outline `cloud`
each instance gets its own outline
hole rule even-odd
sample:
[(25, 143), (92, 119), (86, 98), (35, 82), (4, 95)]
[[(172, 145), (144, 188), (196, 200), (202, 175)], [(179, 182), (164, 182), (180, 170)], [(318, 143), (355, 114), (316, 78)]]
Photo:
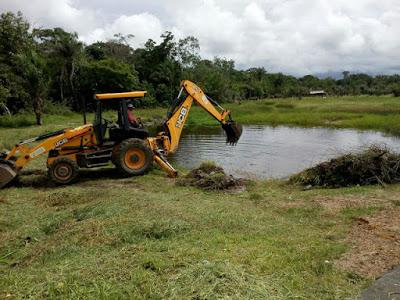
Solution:
[(161, 33), (167, 30), (172, 31), (178, 38), (190, 35), (199, 38), (202, 56), (209, 58), (220, 56), (234, 59), (239, 67), (263, 66), (270, 72), (282, 71), (297, 75), (345, 70), (378, 73), (387, 73), (400, 72), (400, 38), (400, 2), (396, 0), (263, 0), (163, 0), (146, 1), (132, 0), (115, 0), (111, 2), (103, 0), (32, 0), (28, 3), (22, 0), (3, 0), (0, 4), (0, 10), (20, 10), (37, 25), (50, 26), (60, 26), (68, 30), (77, 31), (85, 42), (108, 39), (117, 33), (136, 35), (132, 42), (135, 47), (142, 45), (149, 38), (157, 40)]
[(126, 35), (133, 34), (132, 45), (135, 47), (141, 46), (150, 38), (157, 41), (160, 39), (160, 36), (163, 32), (163, 27), (159, 19), (153, 15), (146, 13), (141, 13), (143, 14), (131, 15), (129, 16), (123, 15), (119, 17), (112, 23), (107, 25), (103, 28), (97, 28), (92, 32), (88, 35), (81, 36), (85, 42), (90, 43), (98, 41), (105, 40), (112, 38), (116, 34), (122, 33), (120, 34)]
[(7, 0), (5, 1), (1, 1), (0, 6), (0, 11), (15, 11), (13, 12), (21, 11), (24, 15), (35, 27), (39, 27), (43, 26), (48, 27), (63, 27), (65, 30), (77, 32), (80, 34), (85, 34), (92, 30), (96, 23), (96, 17), (94, 12), (90, 10), (75, 8), (70, 0), (29, 0), (29, 2), (25, 0)]

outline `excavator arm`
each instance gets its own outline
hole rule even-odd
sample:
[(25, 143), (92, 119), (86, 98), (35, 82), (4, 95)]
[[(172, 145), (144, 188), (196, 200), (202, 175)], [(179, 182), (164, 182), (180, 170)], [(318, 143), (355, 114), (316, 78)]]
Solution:
[(181, 89), (178, 96), (167, 114), (167, 119), (164, 124), (164, 132), (160, 132), (156, 138), (149, 138), (149, 144), (155, 154), (154, 159), (170, 176), (175, 177), (177, 172), (168, 162), (166, 158), (169, 153), (173, 153), (177, 150), (184, 125), (189, 115), (190, 110), (194, 102), (207, 112), (220, 123), (225, 131), (227, 139), (227, 143), (232, 144), (236, 144), (242, 133), (242, 126), (231, 119), (231, 111), (225, 109), (209, 97), (195, 84), (188, 80), (181, 81)]
[[(181, 81), (181, 90), (175, 102), (168, 113), (168, 118), (165, 124), (166, 131), (170, 141), (170, 146), (167, 150), (172, 153), (175, 152), (179, 144), (181, 134), (185, 123), (189, 115), (190, 109), (193, 103), (194, 102), (207, 112), (221, 124), (227, 135), (227, 143), (234, 144), (239, 140), (242, 132), (242, 127), (234, 121), (232, 120), (230, 111), (225, 109), (209, 97), (194, 83), (188, 80)], [(181, 99), (183, 93), (187, 94), (185, 98)]]

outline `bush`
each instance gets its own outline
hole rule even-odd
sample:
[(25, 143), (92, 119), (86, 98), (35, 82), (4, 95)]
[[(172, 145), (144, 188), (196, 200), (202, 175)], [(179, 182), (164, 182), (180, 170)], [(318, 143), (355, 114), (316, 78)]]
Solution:
[(10, 128), (14, 128), (23, 127), (34, 125), (36, 124), (35, 116), (32, 114), (17, 114), (19, 115), (15, 115), (7, 116), (9, 115), (1, 116), (0, 117), (0, 127)]
[(400, 85), (396, 86), (398, 87), (393, 88), (393, 91), (392, 91), (395, 97), (400, 97)]
[(44, 103), (43, 108), (43, 112), (44, 114), (59, 115), (69, 115), (73, 114), (73, 113), (67, 105), (66, 103), (55, 103), (49, 100), (45, 100)]

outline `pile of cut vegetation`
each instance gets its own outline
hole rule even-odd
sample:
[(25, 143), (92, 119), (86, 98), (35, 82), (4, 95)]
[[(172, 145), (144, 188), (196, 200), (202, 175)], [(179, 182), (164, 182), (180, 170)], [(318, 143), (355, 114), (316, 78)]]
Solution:
[(351, 153), (343, 155), (326, 162), (321, 163), (311, 168), (305, 170), (291, 177), (289, 181), (300, 184), (315, 186), (338, 187), (357, 185), (382, 184), (400, 182), (400, 154), (395, 153), (384, 147), (372, 146), (359, 153)]
[(231, 175), (227, 175), (223, 169), (212, 162), (203, 162), (199, 167), (192, 170), (185, 176), (182, 177), (177, 180), (177, 184), (181, 186), (192, 186), (200, 188), (207, 190), (222, 190), (238, 188), (244, 186), (243, 180), (235, 178)]

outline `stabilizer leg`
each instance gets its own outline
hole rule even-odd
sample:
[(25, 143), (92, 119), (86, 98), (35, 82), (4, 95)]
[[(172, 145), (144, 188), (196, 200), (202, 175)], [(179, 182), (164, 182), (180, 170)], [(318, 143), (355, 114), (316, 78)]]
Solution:
[(173, 178), (178, 176), (178, 173), (173, 167), (164, 157), (156, 155), (154, 155), (154, 160), (163, 170), (167, 172), (170, 177), (174, 177)]

